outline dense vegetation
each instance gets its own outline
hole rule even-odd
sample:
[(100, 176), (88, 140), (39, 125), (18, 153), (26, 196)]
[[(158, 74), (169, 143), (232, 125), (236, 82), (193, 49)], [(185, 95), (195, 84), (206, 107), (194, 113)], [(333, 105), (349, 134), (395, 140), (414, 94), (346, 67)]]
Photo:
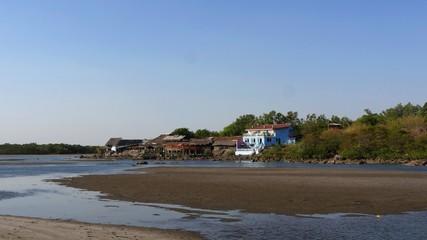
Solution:
[[(285, 114), (274, 111), (257, 116), (250, 114), (240, 116), (232, 123), (219, 132), (210, 131), (205, 129), (192, 132), (187, 128), (176, 129), (176, 133), (193, 137), (226, 136), (233, 136), (242, 135), (246, 129), (259, 124), (268, 124), (291, 123), (294, 129), (294, 134), (297, 138), (297, 144), (278, 146), (265, 149), (262, 153), (262, 158), (299, 159), (327, 159), (335, 157), (350, 159), (427, 159), (427, 102), (422, 106), (409, 103), (405, 105), (399, 104), (380, 113), (374, 113), (366, 108), (365, 114), (354, 121), (346, 117), (333, 116), (329, 119), (324, 115), (309, 114), (304, 118), (300, 118), (297, 112), (289, 112)], [(331, 123), (341, 124), (342, 129), (331, 129), (327, 127)]]
[[(326, 159), (336, 157), (348, 159), (402, 159), (406, 160), (423, 159), (427, 159), (427, 103), (422, 106), (409, 103), (405, 105), (399, 104), (394, 107), (378, 113), (373, 113), (368, 109), (365, 110), (365, 114), (354, 122), (349, 121), (347, 118), (341, 118), (333, 117), (329, 120), (323, 116), (309, 115), (306, 119), (295, 126), (299, 132), (299, 138), (297, 144), (275, 147), (264, 150), (263, 157), (268, 158), (309, 159)], [(338, 123), (343, 124), (343, 129), (328, 129), (328, 123)]]
[[(409, 103), (405, 105), (399, 104), (380, 113), (374, 113), (366, 108), (365, 114), (354, 121), (346, 117), (333, 116), (329, 119), (324, 115), (309, 114), (304, 118), (300, 118), (297, 112), (290, 111), (285, 114), (274, 111), (257, 116), (250, 114), (239, 116), (235, 121), (228, 125), (220, 132), (211, 131), (206, 129), (200, 129), (194, 132), (186, 128), (177, 128), (171, 135), (184, 135), (189, 138), (200, 138), (222, 136), (235, 136), (242, 135), (246, 129), (259, 124), (273, 124), (288, 123), (292, 124), (297, 140), (297, 144), (276, 146), (265, 149), (262, 153), (262, 158), (291, 159), (327, 159), (335, 157), (350, 159), (403, 159), (407, 160), (420, 159), (427, 159), (427, 102), (422, 106)], [(97, 147), (93, 146), (70, 145), (66, 144), (48, 144), (40, 145), (32, 143), (29, 144), (6, 144), (0, 145), (0, 154), (92, 154), (97, 152)], [(341, 123), (342, 129), (329, 128), (330, 123)]]
[(194, 132), (190, 130), (187, 128), (177, 128), (169, 135), (182, 135), (187, 137), (188, 138), (201, 138), (214, 137), (219, 136), (219, 133), (214, 131), (210, 131), (206, 129), (199, 129)]
[(47, 144), (39, 145), (34, 143), (26, 144), (10, 144), (6, 144), (0, 145), (0, 154), (15, 154), (19, 155), (30, 154), (93, 154), (97, 152), (97, 147), (93, 146), (70, 145), (66, 144)]

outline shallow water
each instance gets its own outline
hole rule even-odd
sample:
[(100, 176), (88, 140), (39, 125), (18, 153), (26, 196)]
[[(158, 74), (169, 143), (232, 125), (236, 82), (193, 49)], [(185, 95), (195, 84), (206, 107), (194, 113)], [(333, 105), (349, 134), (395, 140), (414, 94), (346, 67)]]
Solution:
[[(99, 162), (77, 162), (58, 165), (0, 165), (0, 214), (58, 219), (71, 219), (84, 222), (118, 224), (161, 228), (166, 229), (182, 229), (200, 232), (209, 239), (427, 239), (427, 212), (418, 212), (383, 216), (344, 214), (288, 216), (272, 214), (258, 214), (246, 213), (238, 211), (214, 211), (203, 209), (194, 209), (181, 206), (163, 204), (135, 203), (112, 200), (100, 200), (98, 192), (83, 191), (58, 185), (44, 180), (66, 177), (70, 177), (82, 174), (98, 174), (123, 173), (124, 169), (132, 168), (133, 161)], [(160, 166), (198, 166), (221, 167), (307, 167), (303, 164), (292, 164), (276, 163), (264, 164), (260, 163), (208, 162), (186, 161), (182, 162), (170, 161), (164, 164), (154, 161), (141, 167)], [(332, 167), (357, 168), (383, 170), (427, 171), (427, 168), (412, 168), (400, 166), (310, 165), (310, 167)], [(14, 158), (0, 157), (0, 161), (59, 161), (69, 159), (69, 156), (14, 156)]]

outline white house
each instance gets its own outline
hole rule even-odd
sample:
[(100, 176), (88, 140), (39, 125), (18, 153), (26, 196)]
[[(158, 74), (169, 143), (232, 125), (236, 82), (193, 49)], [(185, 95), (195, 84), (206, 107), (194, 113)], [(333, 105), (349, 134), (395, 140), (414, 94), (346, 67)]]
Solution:
[(295, 143), (295, 139), (293, 135), (292, 128), (291, 124), (268, 124), (266, 125), (260, 125), (246, 130), (246, 132), (243, 136), (243, 141), (237, 143), (235, 155), (248, 155), (257, 154), (266, 147), (274, 145)]

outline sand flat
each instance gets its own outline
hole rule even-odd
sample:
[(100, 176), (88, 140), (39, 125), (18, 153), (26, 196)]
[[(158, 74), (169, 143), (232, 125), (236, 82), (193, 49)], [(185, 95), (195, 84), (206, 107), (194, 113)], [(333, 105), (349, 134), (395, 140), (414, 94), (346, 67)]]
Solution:
[(113, 225), (93, 224), (84, 223), (69, 221), (49, 220), (33, 218), (4, 216), (0, 216), (0, 239), (5, 240), (30, 240), (70, 240), (93, 239), (114, 240), (112, 239), (143, 240), (153, 239), (165, 240), (188, 239), (192, 240), (199, 239), (204, 239), (196, 233), (174, 230), (163, 230), (148, 228), (143, 228)]
[(273, 213), (291, 215), (299, 214), (332, 213), (394, 214), (409, 211), (422, 211), (427, 209), (427, 174), (420, 172), (388, 171), (381, 171), (342, 169), (291, 168), (174, 168), (147, 168), (139, 170), (145, 174), (91, 175), (61, 180), (62, 184), (83, 189), (103, 192), (108, 194), (107, 198), (130, 201), (175, 204), (197, 208), (217, 210), (229, 210), (240, 209), (248, 212), (261, 213)]

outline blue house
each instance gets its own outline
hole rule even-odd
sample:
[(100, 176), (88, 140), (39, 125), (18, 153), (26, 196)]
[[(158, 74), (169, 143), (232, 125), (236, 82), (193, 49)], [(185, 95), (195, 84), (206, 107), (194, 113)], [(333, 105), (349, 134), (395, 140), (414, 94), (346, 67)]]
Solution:
[(235, 155), (247, 155), (258, 154), (260, 150), (270, 146), (284, 144), (288, 144), (295, 143), (295, 139), (293, 135), (292, 128), (291, 124), (269, 124), (265, 125), (260, 125), (246, 130), (246, 132), (243, 136), (243, 141), (237, 143)]

